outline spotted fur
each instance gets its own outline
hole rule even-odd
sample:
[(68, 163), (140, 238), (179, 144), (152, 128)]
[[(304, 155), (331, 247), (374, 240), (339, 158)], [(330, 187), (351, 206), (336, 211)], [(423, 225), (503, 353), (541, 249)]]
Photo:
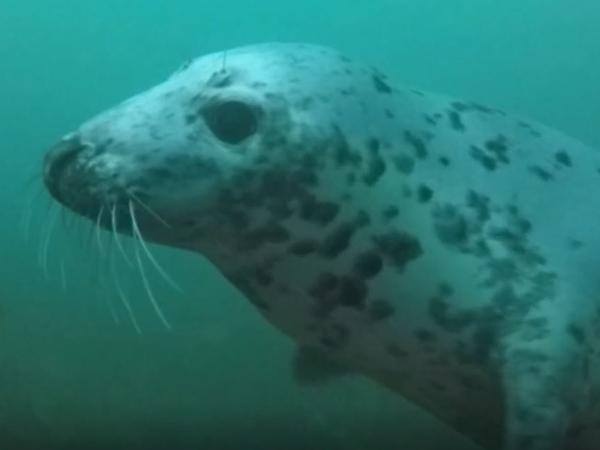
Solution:
[[(599, 334), (600, 201), (595, 193), (600, 187), (600, 158), (596, 152), (550, 128), (474, 103), (395, 86), (380, 72), (322, 47), (292, 44), (265, 44), (202, 57), (186, 65), (167, 81), (83, 124), (49, 153), (45, 162), (46, 185), (55, 198), (69, 208), (96, 221), (100, 208), (114, 209), (120, 232), (132, 232), (128, 208), (133, 195), (149, 208), (134, 204), (142, 231), (148, 240), (203, 253), (255, 304), (270, 322), (297, 341), (304, 350), (296, 363), (325, 358), (341, 373), (363, 373), (393, 388), (489, 450), (592, 450), (600, 440), (598, 344)], [(170, 225), (166, 227), (147, 211), (154, 210)], [(100, 216), (99, 222), (110, 229), (110, 219)], [(315, 377), (314, 372), (300, 371), (305, 379)]]

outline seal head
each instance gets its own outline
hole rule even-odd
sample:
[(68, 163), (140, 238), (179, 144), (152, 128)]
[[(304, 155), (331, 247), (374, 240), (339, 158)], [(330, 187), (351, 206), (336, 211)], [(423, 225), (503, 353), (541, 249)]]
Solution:
[[(313, 156), (331, 146), (340, 132), (333, 122), (323, 99), (330, 90), (332, 83), (324, 82), (307, 64), (328, 65), (342, 57), (331, 51), (321, 49), (316, 55), (311, 47), (264, 45), (220, 54), (206, 56), (186, 65), (164, 83), (96, 117), (62, 140), (47, 154), (45, 162), (45, 182), (51, 194), (65, 206), (94, 220), (110, 229), (113, 209), (119, 231), (127, 232), (131, 225), (131, 203), (146, 239), (173, 246), (197, 248), (206, 235), (213, 244), (215, 234), (221, 236), (223, 242), (240, 245), (240, 231), (261, 220), (258, 205), (279, 210), (276, 214), (282, 217), (289, 213), (290, 202), (310, 195), (307, 190), (317, 183)], [(169, 225), (168, 232), (157, 216)], [(251, 208), (255, 217), (248, 217)]]

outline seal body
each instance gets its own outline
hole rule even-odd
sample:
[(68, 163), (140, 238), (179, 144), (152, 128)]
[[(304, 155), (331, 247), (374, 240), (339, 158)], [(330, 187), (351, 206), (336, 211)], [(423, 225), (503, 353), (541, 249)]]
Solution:
[[(600, 196), (600, 157), (595, 151), (547, 127), (478, 104), (392, 85), (382, 73), (325, 48), (299, 44), (263, 44), (206, 56), (189, 63), (163, 83), (90, 120), (60, 142), (45, 156), (45, 181), (50, 193), (62, 204), (112, 230), (144, 236), (149, 241), (199, 252), (209, 258), (253, 303), (271, 323), (298, 342), (302, 355), (314, 354), (344, 370), (364, 374), (394, 389), (487, 449), (526, 450), (593, 450), (599, 440), (598, 346), (600, 327)], [(298, 357), (298, 374), (308, 358)]]

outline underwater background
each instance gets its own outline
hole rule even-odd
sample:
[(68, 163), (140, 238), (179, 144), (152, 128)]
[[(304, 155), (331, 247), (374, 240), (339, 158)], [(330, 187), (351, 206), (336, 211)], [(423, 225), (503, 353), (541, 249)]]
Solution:
[(532, 117), (600, 148), (600, 3), (596, 0), (411, 0), (232, 0), (226, 1), (181, 0), (1, 0), (0, 13), (0, 450), (43, 449), (279, 449), (475, 449), (460, 437), (396, 395), (368, 381), (352, 377), (313, 387), (296, 386), (290, 373), (294, 344), (269, 326), (250, 305), (199, 256), (153, 247), (156, 256), (183, 288), (180, 293), (155, 276), (152, 283), (174, 328), (166, 331), (153, 313), (137, 272), (122, 267), (128, 295), (135, 310), (135, 325), (119, 301), (107, 265), (111, 239), (54, 207), (41, 187), (41, 160), (46, 148), (89, 116), (163, 80), (185, 60), (204, 53), (262, 41), (303, 41), (333, 46), (351, 56), (376, 66), (399, 82), (484, 103)]

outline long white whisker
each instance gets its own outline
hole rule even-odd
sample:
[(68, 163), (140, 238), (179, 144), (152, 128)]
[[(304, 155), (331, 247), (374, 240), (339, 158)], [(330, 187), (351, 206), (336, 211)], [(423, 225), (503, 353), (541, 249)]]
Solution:
[(134, 200), (145, 210), (153, 217), (167, 228), (171, 228), (171, 225), (169, 224), (159, 215), (140, 199), (136, 195), (131, 192), (127, 192), (128, 195)]
[(105, 254), (104, 247), (102, 243), (101, 234), (101, 223), (105, 208), (106, 207), (102, 206), (99, 211), (96, 222), (96, 239), (100, 252), (100, 253), (103, 257)]
[(105, 300), (105, 302), (107, 305), (112, 318), (116, 325), (120, 325), (120, 319), (115, 309), (114, 303), (113, 302), (107, 292), (105, 292), (104, 294)]
[(126, 253), (121, 241), (118, 231), (116, 213), (116, 205), (113, 205), (111, 212), (111, 223), (113, 235), (118, 249), (123, 257), (125, 261), (130, 268), (133, 267), (133, 264)]
[(170, 286), (179, 292), (183, 292), (181, 288), (177, 285), (156, 260), (145, 243), (143, 236), (138, 226), (132, 202), (130, 200), (129, 205), (129, 211), (131, 216), (134, 235), (140, 243), (143, 249), (147, 256), (159, 273), (160, 273)]
[(42, 245), (40, 254), (39, 255), (39, 261), (42, 267), (45, 278), (47, 279), (49, 278), (48, 265), (48, 254), (51, 237), (58, 218), (58, 211), (56, 208), (52, 214), (52, 215), (48, 225), (48, 230)]
[(130, 302), (125, 294), (123, 289), (117, 272), (114, 264), (111, 264), (111, 268), (113, 276), (114, 283), (119, 297), (122, 303), (137, 334), (141, 335), (143, 334), (141, 329), (136, 318)]
[[(135, 245), (135, 255), (138, 265), (139, 266), (143, 284), (149, 297), (151, 303), (157, 315), (165, 327), (170, 330), (173, 328), (165, 317), (152, 291), (140, 256), (139, 247)], [(132, 202), (130, 200), (129, 206), (134, 232), (134, 236), (137, 241), (141, 243), (143, 248), (146, 248), (143, 242), (143, 239), (139, 233), (134, 214)]]
[(95, 228), (96, 230), (94, 223), (91, 221), (85, 221), (85, 224), (89, 227), (87, 236), (85, 237), (84, 248), (86, 253), (88, 253), (91, 249), (92, 242), (94, 238), (95, 234)]

